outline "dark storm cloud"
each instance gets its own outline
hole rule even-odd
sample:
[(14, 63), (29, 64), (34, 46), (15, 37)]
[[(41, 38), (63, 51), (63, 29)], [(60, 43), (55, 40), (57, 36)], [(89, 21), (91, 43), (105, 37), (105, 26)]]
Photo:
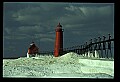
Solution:
[(54, 38), (54, 34), (50, 34), (46, 33), (47, 34), (35, 34), (36, 37), (43, 38), (41, 37), (49, 38), (47, 37), (51, 38)]
[(33, 32), (38, 33), (42, 32), (42, 31), (45, 29), (40, 26), (20, 26), (22, 27), (18, 27), (18, 31), (22, 33), (28, 33), (28, 34)]
[[(71, 31), (72, 34), (77, 36), (80, 37), (87, 37), (91, 36), (91, 37), (96, 36), (100, 35), (99, 36), (105, 35), (107, 35), (105, 34), (110, 32), (113, 36), (113, 29), (112, 30), (108, 28), (113, 28), (113, 19), (114, 14), (113, 13), (114, 11), (113, 6), (108, 5), (106, 6), (98, 6), (100, 7), (95, 6), (89, 7), (91, 6), (84, 7), (86, 6), (81, 7), (80, 5), (79, 7), (73, 6), (72, 5), (68, 7), (65, 8), (70, 11), (77, 12), (73, 15), (68, 15), (68, 17), (66, 16), (67, 17), (63, 17), (60, 19), (64, 21), (63, 22), (67, 24), (64, 25), (64, 29)], [(76, 37), (76, 40), (79, 41), (81, 40)], [(81, 14), (82, 12), (82, 16)]]
[(61, 19), (63, 22), (67, 22), (72, 25), (81, 24), (91, 24), (96, 23), (96, 24), (101, 22), (105, 22), (107, 19), (107, 23), (108, 21), (111, 17), (112, 15), (113, 17), (113, 8), (111, 6), (97, 7), (80, 7), (82, 6), (78, 7), (74, 6), (68, 6), (70, 7), (66, 7), (65, 9), (71, 11), (73, 11), (75, 13), (71, 15), (69, 14), (66, 16), (61, 18)]
[[(12, 49), (11, 46), (15, 47), (19, 46), (18, 52), (20, 53), (19, 49), (22, 49), (23, 52), (20, 54), (25, 53), (26, 53), (26, 50), (29, 44), (29, 42), (33, 40), (36, 41), (39, 46), (43, 48), (41, 50), (49, 49), (47, 50), (53, 50), (54, 46), (55, 33), (55, 29), (59, 21), (61, 23), (62, 27), (64, 30), (64, 47), (71, 46), (75, 44), (81, 44), (87, 40), (99, 36), (106, 35), (110, 32), (113, 36), (114, 34), (114, 5), (112, 4), (88, 4), (70, 3), (66, 3), (46, 2), (40, 2), (35, 3), (31, 2), (23, 2), (19, 3), (17, 2), (15, 3), (4, 3), (3, 18), (3, 23), (4, 29), (3, 27), (4, 33), (5, 45), (9, 46), (10, 49), (5, 48), (5, 51)], [(8, 39), (11, 43), (16, 43), (14, 44), (6, 44), (8, 43)], [(24, 44), (24, 48), (23, 50), (23, 46)], [(7, 53), (6, 51), (5, 55)], [(73, 38), (74, 36), (74, 40)]]
[(10, 39), (17, 40), (21, 40), (29, 38), (31, 38), (31, 36), (26, 34), (15, 34), (13, 35), (8, 35), (3, 37), (6, 39)]
[(6, 27), (7, 28), (4, 28), (5, 35), (6, 34), (10, 34), (11, 33), (11, 29)]
[(40, 41), (43, 42), (54, 42), (54, 39), (50, 38), (41, 38)]
[(33, 6), (29, 6), (23, 9), (18, 10), (18, 11), (13, 14), (14, 20), (18, 21), (25, 24), (30, 24), (31, 21), (31, 24), (41, 24), (39, 23), (45, 24), (49, 23), (51, 20), (55, 20), (56, 19), (62, 15), (65, 15), (60, 13), (61, 11), (63, 14), (62, 10), (63, 12), (63, 7), (60, 5), (47, 4), (43, 3), (45, 4), (40, 3), (39, 5), (35, 7)]
[[(42, 24), (44, 26), (39, 28), (44, 28), (44, 27), (46, 28), (45, 31), (50, 29), (50, 27), (53, 31), (53, 23), (55, 26), (54, 22), (58, 23), (58, 21), (60, 21), (64, 24), (64, 28), (74, 28), (79, 26), (80, 28), (82, 24), (83, 25), (90, 24), (96, 23), (95, 24), (106, 21), (107, 19), (108, 21), (111, 15), (112, 15), (113, 9), (111, 6), (102, 6), (98, 7), (94, 6), (95, 7), (86, 6), (88, 7), (82, 6), (83, 7), (79, 6), (67, 5), (61, 6), (61, 4), (57, 4), (47, 3), (45, 4), (39, 3), (39, 6), (37, 2), (37, 6), (33, 6), (31, 5), (24, 7), (26, 8), (20, 9), (16, 12), (13, 13), (12, 16), (15, 22), (16, 21), (17, 21), (25, 25), (34, 25), (34, 26)], [(76, 25), (79, 24), (78, 26)], [(51, 27), (50, 25), (51, 23)]]

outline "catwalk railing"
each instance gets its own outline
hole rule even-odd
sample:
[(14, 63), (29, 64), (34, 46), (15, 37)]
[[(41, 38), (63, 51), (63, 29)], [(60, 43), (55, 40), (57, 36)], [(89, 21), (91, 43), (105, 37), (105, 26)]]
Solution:
[[(110, 33), (107, 40), (105, 36), (102, 37), (104, 38), (98, 37), (98, 39), (96, 38), (94, 38), (94, 42), (91, 38), (90, 41), (85, 43), (86, 44), (74, 46), (66, 48), (64, 48), (62, 52), (60, 53), (65, 54), (69, 52), (74, 52), (80, 55), (82, 55), (88, 57), (92, 57), (107, 58), (114, 58), (114, 39), (111, 39), (111, 37)], [(47, 55), (53, 55), (54, 54), (53, 51), (43, 51), (39, 53), (44, 55), (46, 54)]]

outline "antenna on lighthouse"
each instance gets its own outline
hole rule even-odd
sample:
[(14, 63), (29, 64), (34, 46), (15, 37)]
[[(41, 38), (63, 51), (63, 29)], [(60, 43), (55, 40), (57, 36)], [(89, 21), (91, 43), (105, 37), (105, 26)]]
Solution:
[(60, 25), (60, 21), (59, 24), (57, 25)]
[(60, 21), (57, 26), (58, 27), (62, 27), (62, 25), (60, 25)]

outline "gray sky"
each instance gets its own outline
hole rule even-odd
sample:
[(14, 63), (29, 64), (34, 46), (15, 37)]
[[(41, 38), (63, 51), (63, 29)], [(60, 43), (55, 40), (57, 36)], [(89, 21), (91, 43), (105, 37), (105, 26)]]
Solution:
[(98, 37), (98, 36), (102, 37), (103, 35), (108, 36), (109, 32), (112, 36), (113, 39), (114, 35), (114, 4), (110, 3), (84, 3), (71, 3), (43, 2), (13, 2), (15, 3), (9, 2), (5, 2), (3, 5), (3, 31), (4, 39), (3, 37), (4, 45), (4, 53), (3, 57), (16, 57), (25, 56), (27, 52), (27, 50), (31, 41), (34, 41), (41, 51), (50, 51), (54, 49), (55, 35), (55, 29), (59, 22), (61, 23), (62, 27), (64, 30), (64, 48), (67, 47), (75, 45), (81, 45), (88, 41), (92, 38)]

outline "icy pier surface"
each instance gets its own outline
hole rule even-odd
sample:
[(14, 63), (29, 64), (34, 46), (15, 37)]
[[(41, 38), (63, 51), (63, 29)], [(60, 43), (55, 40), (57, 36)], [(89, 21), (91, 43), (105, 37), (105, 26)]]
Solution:
[(80, 55), (79, 55), (75, 53), (71, 52), (59, 57), (47, 56), (43, 56), (28, 58), (25, 57), (16, 59), (3, 59), (3, 77), (10, 77), (33, 78), (114, 78), (114, 60), (103, 59), (89, 58), (85, 58)]

